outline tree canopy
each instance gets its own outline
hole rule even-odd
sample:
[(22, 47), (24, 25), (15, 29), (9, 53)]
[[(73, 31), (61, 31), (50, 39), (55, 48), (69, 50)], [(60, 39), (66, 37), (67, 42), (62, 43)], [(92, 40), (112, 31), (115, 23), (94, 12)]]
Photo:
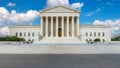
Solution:
[(94, 42), (100, 42), (100, 40), (101, 39), (98, 38), (94, 39)]
[(8, 36), (4, 37), (0, 37), (0, 41), (25, 41), (25, 39), (24, 38), (20, 38), (15, 36)]
[(118, 36), (113, 38), (112, 37), (112, 41), (120, 41), (120, 36)]

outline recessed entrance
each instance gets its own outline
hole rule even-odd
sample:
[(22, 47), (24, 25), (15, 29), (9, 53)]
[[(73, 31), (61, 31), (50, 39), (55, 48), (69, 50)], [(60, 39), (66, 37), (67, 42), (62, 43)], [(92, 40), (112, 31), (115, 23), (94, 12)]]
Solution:
[(61, 37), (62, 35), (62, 29), (60, 27), (58, 30), (58, 36)]

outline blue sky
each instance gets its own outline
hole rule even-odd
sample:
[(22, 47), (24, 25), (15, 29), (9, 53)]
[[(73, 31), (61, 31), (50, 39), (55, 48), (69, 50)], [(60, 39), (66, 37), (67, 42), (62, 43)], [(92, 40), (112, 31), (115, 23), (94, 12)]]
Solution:
[[(76, 4), (77, 3), (76, 7), (80, 7), (81, 8), (76, 8), (81, 11), (80, 16), (80, 24), (84, 25), (89, 24), (105, 24), (111, 26), (111, 31), (112, 29), (114, 34), (119, 34), (120, 32), (120, 26), (116, 25), (119, 24), (120, 24), (120, 0), (0, 0), (0, 9), (1, 7), (3, 8), (9, 12), (9, 16), (13, 16), (12, 12), (16, 14), (21, 14), (21, 13), (25, 15), (26, 14), (31, 10), (32, 11), (30, 14), (34, 12), (35, 14), (37, 15), (32, 18), (34, 19), (30, 18), (27, 19), (33, 19), (30, 21), (26, 20), (21, 22), (28, 22), (29, 22), (33, 24), (34, 25), (38, 25), (40, 24), (40, 20), (39, 15), (38, 17), (36, 11), (38, 11), (50, 6), (51, 5), (56, 3), (57, 4), (62, 3), (64, 5), (69, 4), (67, 5), (72, 6), (72, 4)], [(21, 24), (21, 25), (25, 23), (20, 23), (16, 22), (16, 20), (13, 21), (9, 20), (5, 22), (2, 22), (7, 24), (5, 26), (5, 24), (0, 26), (1, 27), (0, 29), (1, 29), (10, 25), (12, 25)], [(2, 16), (1, 20), (4, 21), (2, 18), (3, 18)], [(47, 3), (49, 2), (53, 4), (51, 4)], [(19, 19), (20, 22), (19, 16), (17, 20)], [(15, 22), (14, 24), (11, 22)], [(82, 6), (80, 5), (83, 4)], [(2, 29), (1, 32), (2, 34)], [(2, 8), (1, 10), (3, 10)], [(30, 23), (26, 23), (28, 24)]]

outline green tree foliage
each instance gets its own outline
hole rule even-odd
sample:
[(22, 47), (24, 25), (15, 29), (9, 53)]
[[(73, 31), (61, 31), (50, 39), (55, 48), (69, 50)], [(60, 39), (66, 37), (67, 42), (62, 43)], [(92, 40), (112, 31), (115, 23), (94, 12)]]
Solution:
[(94, 39), (94, 42), (100, 42), (100, 40), (101, 39), (98, 38)]
[(113, 38), (112, 37), (112, 41), (120, 41), (120, 36), (118, 36)]
[(5, 37), (0, 37), (0, 41), (25, 41), (25, 39), (24, 38), (20, 38), (15, 36), (9, 36)]

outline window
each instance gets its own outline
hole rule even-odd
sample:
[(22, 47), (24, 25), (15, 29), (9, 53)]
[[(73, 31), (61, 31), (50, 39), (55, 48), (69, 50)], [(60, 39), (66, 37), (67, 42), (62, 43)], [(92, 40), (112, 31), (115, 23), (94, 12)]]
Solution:
[(30, 36), (30, 33), (28, 33), (28, 36)]
[(24, 36), (26, 36), (26, 32), (24, 32)]
[(29, 38), (28, 41), (31, 41)]
[(98, 36), (100, 36), (100, 33), (98, 33)]
[(102, 36), (105, 36), (105, 33), (103, 31)]
[(18, 35), (17, 31), (15, 36), (19, 36)]
[(86, 31), (86, 36), (88, 36), (88, 33)]
[(90, 32), (90, 36), (92, 36), (92, 32)]
[(94, 36), (96, 36), (96, 33), (94, 31)]
[(91, 42), (92, 42), (92, 39), (88, 40)]
[(22, 36), (22, 33), (20, 31), (20, 36)]
[(88, 42), (88, 39), (86, 39), (86, 42)]
[(34, 36), (34, 33), (32, 33), (32, 36)]
[(105, 39), (103, 39), (103, 42), (105, 42)]
[(31, 40), (34, 41), (34, 39)]

